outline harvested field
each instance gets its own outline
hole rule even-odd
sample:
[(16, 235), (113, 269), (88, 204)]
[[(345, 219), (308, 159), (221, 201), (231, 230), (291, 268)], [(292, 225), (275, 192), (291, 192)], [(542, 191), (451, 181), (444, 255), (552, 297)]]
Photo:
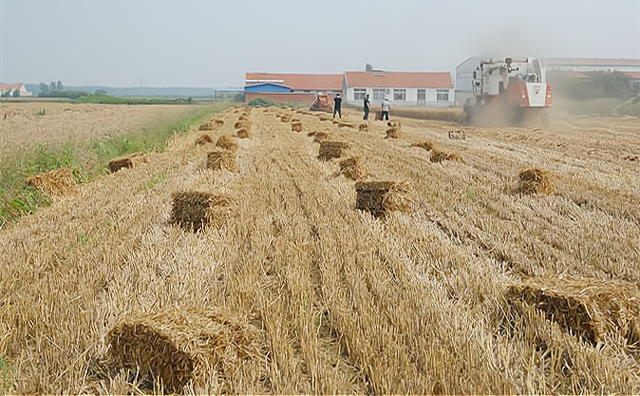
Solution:
[(4, 103), (0, 112), (2, 119), (0, 126), (0, 157), (6, 157), (16, 152), (23, 152), (37, 147), (44, 144), (59, 144), (71, 142), (79, 144), (105, 137), (128, 133), (155, 123), (162, 123), (192, 111), (195, 106), (185, 105), (111, 105), (56, 103)]
[(215, 170), (225, 169), (232, 172), (237, 172), (236, 151), (224, 150), (216, 150), (218, 151), (209, 152), (207, 156), (207, 168)]
[[(211, 171), (203, 167), (203, 148), (194, 148), (198, 125), (172, 139), (167, 151), (148, 153), (148, 164), (80, 185), (75, 193), (0, 229), (0, 394), (124, 394), (161, 391), (196, 394), (640, 394), (640, 360), (637, 347), (640, 270), (640, 174), (637, 161), (624, 159), (639, 155), (638, 119), (583, 117), (551, 120), (551, 128), (464, 128), (472, 139), (449, 139), (448, 132), (460, 127), (450, 122), (402, 119), (402, 135), (395, 141), (384, 140), (386, 122), (369, 122), (369, 133), (358, 133), (298, 112), (305, 129), (331, 134), (345, 159), (357, 154), (366, 160), (369, 179), (356, 181), (338, 176), (340, 161), (318, 161), (318, 146), (306, 134), (294, 133), (269, 110), (254, 108), (249, 114), (252, 138), (236, 141), (237, 172)], [(523, 169), (540, 169), (553, 173), (554, 194), (513, 194)], [(458, 153), (465, 161), (431, 162), (430, 154), (411, 145), (426, 141), (443, 153)], [(214, 137), (233, 135), (241, 108), (218, 116), (225, 121)], [(358, 124), (362, 114), (343, 114), (344, 122)], [(388, 182), (377, 189), (367, 181)], [(176, 200), (180, 193), (202, 193)], [(175, 361), (175, 371), (162, 370)]]

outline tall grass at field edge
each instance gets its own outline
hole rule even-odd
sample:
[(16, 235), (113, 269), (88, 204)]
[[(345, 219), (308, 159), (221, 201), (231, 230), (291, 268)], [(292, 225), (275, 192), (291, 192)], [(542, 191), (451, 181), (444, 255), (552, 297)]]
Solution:
[(20, 156), (0, 162), (0, 229), (7, 223), (15, 221), (25, 215), (33, 213), (40, 207), (48, 206), (51, 202), (50, 197), (25, 183), (25, 179), (40, 173), (63, 167), (70, 168), (77, 183), (88, 182), (97, 176), (108, 173), (107, 164), (112, 158), (137, 152), (159, 152), (165, 149), (168, 141), (173, 135), (186, 132), (191, 126), (203, 122), (214, 113), (224, 110), (230, 104), (220, 103), (192, 112), (166, 124), (150, 127), (127, 134), (107, 137), (84, 145), (77, 145), (70, 143), (55, 146), (43, 145)]

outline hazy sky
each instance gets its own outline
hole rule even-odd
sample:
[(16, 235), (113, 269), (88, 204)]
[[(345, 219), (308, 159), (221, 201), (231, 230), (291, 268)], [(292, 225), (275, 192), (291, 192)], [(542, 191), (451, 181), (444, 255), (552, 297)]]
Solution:
[(640, 58), (640, 0), (366, 0), (225, 0), (0, 0), (0, 81), (37, 83), (62, 80), (65, 85), (83, 85), (138, 86), (142, 77), (145, 86), (196, 86), (209, 87), (242, 86), (245, 71), (319, 73), (341, 73), (348, 70), (363, 70), (366, 63), (387, 70), (426, 71), (452, 71), (457, 63), (472, 55), (547, 56)]

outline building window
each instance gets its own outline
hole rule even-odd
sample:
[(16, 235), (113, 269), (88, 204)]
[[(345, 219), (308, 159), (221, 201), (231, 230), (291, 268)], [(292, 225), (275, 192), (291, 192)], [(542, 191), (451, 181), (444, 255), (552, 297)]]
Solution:
[(381, 100), (385, 99), (385, 98), (387, 91), (386, 89), (374, 88), (373, 91), (373, 100)]
[(420, 104), (425, 104), (426, 102), (426, 90), (424, 89), (418, 89), (417, 92), (417, 102)]
[(359, 88), (355, 88), (354, 91), (354, 100), (364, 100), (366, 95), (366, 89)]
[(406, 89), (394, 89), (394, 101), (405, 101), (406, 99)]
[(449, 101), (449, 90), (437, 90), (437, 101)]

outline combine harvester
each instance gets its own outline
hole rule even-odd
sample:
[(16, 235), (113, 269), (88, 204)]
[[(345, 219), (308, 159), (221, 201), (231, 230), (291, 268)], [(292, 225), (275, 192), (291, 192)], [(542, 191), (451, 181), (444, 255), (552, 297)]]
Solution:
[(551, 106), (551, 86), (546, 81), (546, 71), (538, 58), (531, 58), (517, 59), (508, 58), (501, 60), (483, 60), (473, 73), (473, 94), (476, 99), (468, 99), (464, 106), (465, 116), (467, 123), (485, 125), (548, 125), (548, 115), (546, 110)]

